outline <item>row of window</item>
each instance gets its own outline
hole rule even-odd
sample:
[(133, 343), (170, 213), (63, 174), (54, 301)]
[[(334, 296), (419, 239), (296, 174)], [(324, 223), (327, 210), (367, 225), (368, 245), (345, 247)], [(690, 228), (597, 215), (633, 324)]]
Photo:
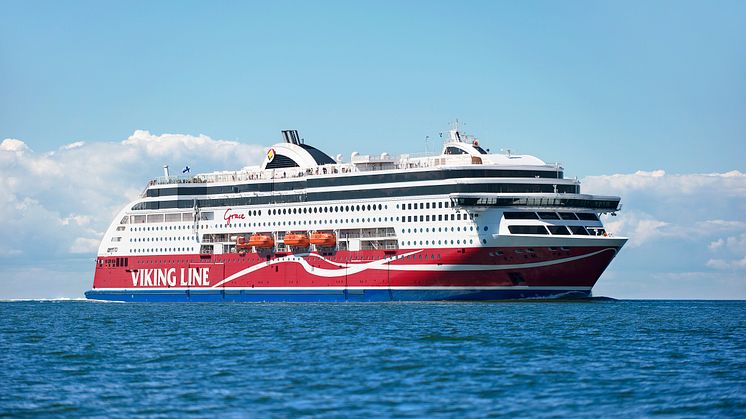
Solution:
[(574, 235), (594, 235), (601, 236), (606, 234), (605, 230), (601, 228), (588, 228), (581, 226), (546, 226), (536, 225), (532, 226), (516, 225), (507, 226), (511, 234), (522, 234), (545, 235), (551, 234), (554, 235), (570, 235), (571, 233)]
[[(359, 211), (371, 211), (387, 209), (388, 205), (377, 204), (369, 205), (345, 205), (317, 207), (290, 208), (274, 209), (269, 209), (269, 215), (285, 215), (300, 214), (340, 212)], [(259, 214), (261, 216), (261, 210)]]
[(129, 239), (130, 242), (146, 242), (169, 241), (180, 241), (193, 240), (191, 239), (197, 240), (197, 236), (190, 236), (168, 237), (170, 236), (162, 237), (154, 236), (152, 237), (138, 237)]
[(151, 188), (146, 191), (146, 197), (152, 197), (182, 195), (202, 195), (253, 192), (272, 192), (359, 185), (365, 185), (387, 183), (414, 182), (451, 179), (470, 178), (563, 178), (563, 172), (554, 170), (524, 170), (482, 169), (467, 169), (463, 170), (445, 170), (395, 173), (317, 178), (292, 181), (257, 182), (234, 185), (211, 186), (190, 184), (185, 184), (174, 187)]
[[(442, 214), (434, 215), (425, 214), (427, 215), (402, 216), (402, 222), (419, 222), (442, 221), (449, 221), (449, 214)], [(475, 218), (475, 215), (466, 213), (465, 214), (457, 213), (450, 213), (450, 221), (472, 220)], [(396, 217), (396, 221), (399, 221), (399, 217)]]
[(131, 210), (150, 210), (180, 208), (192, 208), (196, 205), (201, 208), (214, 207), (228, 207), (248, 205), (260, 205), (327, 201), (404, 198), (431, 195), (442, 195), (454, 193), (566, 193), (575, 194), (579, 193), (579, 186), (574, 184), (555, 185), (543, 184), (524, 184), (480, 183), (478, 184), (451, 184), (370, 189), (332, 191), (324, 192), (311, 192), (292, 194), (274, 194), (259, 196), (230, 198), (226, 197), (218, 197), (207, 199), (184, 199), (141, 202), (134, 205)]
[(105, 267), (109, 268), (114, 267), (128, 267), (128, 258), (124, 257), (117, 257), (109, 259), (104, 259), (98, 258), (97, 263), (98, 267)]
[[(406, 229), (401, 229), (402, 234), (407, 233), (418, 233), (417, 228), (413, 229), (410, 228)], [(431, 229), (434, 234), (437, 228), (433, 227), (432, 229), (428, 228), (420, 228), (419, 231), (421, 233), (429, 233)], [(450, 227), (450, 232), (461, 232), (461, 227)], [(444, 227), (438, 227), (437, 232), (448, 232), (448, 227), (442, 228)], [(473, 226), (469, 226), (468, 231), (474, 231), (475, 227)], [(483, 230), (488, 232), (489, 227), (484, 225)], [(467, 227), (465, 225), (462, 230), (467, 233)], [(477, 231), (479, 231), (479, 226), (475, 226)]]
[[(410, 210), (427, 209), (431, 209), (431, 203), (429, 202), (420, 203), (414, 202), (416, 203), (411, 203), (401, 204), (401, 210)], [(449, 208), (451, 202), (447, 201), (439, 201), (435, 202), (432, 202), (432, 209), (436, 209), (436, 204), (438, 209), (445, 208)], [(396, 207), (398, 209), (400, 208), (400, 204), (397, 204)]]
[[(598, 199), (582, 199), (558, 197), (554, 196), (530, 197), (486, 197), (482, 198), (476, 197), (463, 197), (455, 198), (456, 203), (460, 206), (482, 206), (505, 207), (531, 207), (554, 208), (560, 207), (571, 208), (578, 208), (602, 211), (619, 211), (620, 198), (600, 200)], [(558, 189), (557, 193), (564, 193)]]
[[(402, 241), (402, 246), (417, 246), (419, 242), (420, 246), (425, 245), (425, 246), (430, 245), (436, 245), (436, 240), (423, 240), (418, 241)], [(466, 239), (461, 240), (460, 238), (456, 240), (450, 240), (451, 245), (461, 245), (462, 243), (465, 245), (468, 243)], [(437, 245), (448, 245), (449, 241), (447, 240), (438, 240)], [(473, 239), (469, 239), (468, 244), (473, 244)], [(486, 244), (486, 240), (483, 239), (483, 243)]]
[(132, 253), (153, 253), (174, 252), (183, 252), (192, 251), (196, 250), (188, 247), (176, 247), (172, 248), (139, 248), (131, 249)]
[[(362, 223), (400, 221), (400, 217), (369, 217), (367, 218), (333, 219), (324, 220), (282, 221), (272, 221), (241, 223), (234, 222), (229, 224), (218, 223), (213, 225), (202, 224), (197, 227), (200, 229), (217, 228), (250, 228), (273, 227), (318, 225), (346, 223)], [(419, 222), (442, 221), (460, 221), (473, 220), (476, 215), (456, 213), (458, 214), (450, 214), (403, 216), (401, 218), (401, 222)], [(177, 225), (173, 226), (133, 227), (129, 231), (139, 232), (179, 230), (187, 230), (193, 227), (189, 225)]]
[(595, 213), (584, 213), (562, 212), (532, 212), (527, 211), (523, 212), (504, 212), (504, 219), (531, 219), (554, 220), (573, 220), (596, 221), (600, 220)]

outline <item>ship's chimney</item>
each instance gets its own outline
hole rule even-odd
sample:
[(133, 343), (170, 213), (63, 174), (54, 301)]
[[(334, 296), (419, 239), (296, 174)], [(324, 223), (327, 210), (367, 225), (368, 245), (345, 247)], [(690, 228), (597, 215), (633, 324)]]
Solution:
[(297, 130), (283, 130), (282, 133), (283, 138), (286, 143), (289, 143), (299, 145), (300, 143), (300, 139)]
[(163, 166), (165, 179), (170, 177), (169, 170), (169, 166), (167, 165), (166, 165)]

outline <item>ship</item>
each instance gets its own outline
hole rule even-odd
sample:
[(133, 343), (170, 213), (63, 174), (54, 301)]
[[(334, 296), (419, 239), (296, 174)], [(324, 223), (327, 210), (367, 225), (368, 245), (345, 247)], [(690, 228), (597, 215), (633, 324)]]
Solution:
[(561, 164), (549, 164), (536, 157), (503, 151), (491, 154), (479, 141), (456, 126), (444, 133), (441, 153), (362, 155), (354, 152), (347, 163), (340, 154), (334, 158), (305, 142), (294, 129), (282, 131), (282, 141), (268, 148), (260, 165), (239, 170), (172, 176), (164, 165), (164, 176), (150, 180), (141, 195), (122, 209), (105, 232), (97, 254), (92, 288), (85, 293), (87, 299), (132, 302), (374, 302), (397, 301), (476, 301), (589, 297), (597, 281), (628, 239), (607, 232), (602, 215), (614, 215), (621, 210), (620, 197), (581, 193), (579, 180), (565, 177)]

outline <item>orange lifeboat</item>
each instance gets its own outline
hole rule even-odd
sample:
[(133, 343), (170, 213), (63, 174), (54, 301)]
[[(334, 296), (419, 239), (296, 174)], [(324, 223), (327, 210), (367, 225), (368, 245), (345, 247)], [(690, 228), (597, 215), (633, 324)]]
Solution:
[(239, 236), (237, 237), (236, 238), (236, 248), (239, 249), (246, 249), (252, 247), (246, 242), (246, 238), (243, 236)]
[(298, 233), (289, 233), (285, 235), (283, 240), (285, 245), (295, 247), (307, 247), (309, 244), (309, 239), (307, 235)]
[(258, 234), (253, 234), (249, 239), (248, 246), (252, 247), (251, 246), (259, 248), (272, 248), (274, 245), (274, 241), (272, 237), (268, 235)]
[(336, 237), (334, 234), (330, 233), (316, 232), (311, 235), (310, 242), (316, 246), (327, 247), (334, 247), (336, 244)]

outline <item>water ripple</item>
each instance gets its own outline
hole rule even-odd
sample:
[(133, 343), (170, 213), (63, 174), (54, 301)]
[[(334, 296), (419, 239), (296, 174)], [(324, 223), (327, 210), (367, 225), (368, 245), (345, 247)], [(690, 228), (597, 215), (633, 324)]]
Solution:
[(432, 416), (436, 417), (529, 416), (547, 417), (648, 416), (745, 416), (746, 406), (746, 302), (641, 302), (405, 304), (97, 304), (79, 301), (0, 302), (0, 416), (309, 416)]

